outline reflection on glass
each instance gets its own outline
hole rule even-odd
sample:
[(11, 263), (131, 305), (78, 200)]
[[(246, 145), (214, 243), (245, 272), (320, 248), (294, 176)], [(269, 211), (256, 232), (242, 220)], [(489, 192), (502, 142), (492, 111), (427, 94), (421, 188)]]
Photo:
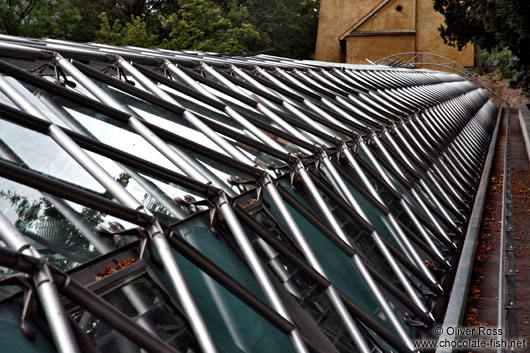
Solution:
[[(339, 352), (356, 352), (358, 351), (346, 330), (343, 324), (325, 292), (323, 288), (318, 286), (316, 282), (307, 276), (302, 272), (293, 264), (260, 238), (257, 234), (247, 228), (246, 231), (264, 264), (268, 265), (271, 271), (298, 303)], [(263, 208), (252, 212), (252, 217), (280, 240), (298, 256), (303, 259), (303, 255), (298, 254), (297, 248), (273, 217), (273, 216)]]
[[(180, 311), (173, 306), (167, 295), (146, 278), (140, 277), (130, 283), (103, 296), (103, 298), (127, 316), (152, 333), (156, 334), (163, 340), (180, 352), (193, 353), (201, 352), (196, 341)], [(143, 352), (140, 347), (124, 337), (113, 328), (88, 312), (81, 309), (72, 313), (72, 317), (102, 352), (115, 353), (128, 353)], [(134, 296), (130, 294), (134, 291)]]
[(0, 210), (21, 232), (32, 245), (53, 265), (63, 270), (68, 270), (88, 261), (117, 247), (122, 246), (135, 239), (133, 237), (124, 238), (106, 235), (110, 232), (123, 230), (134, 227), (134, 225), (107, 215), (99, 211), (63, 200), (28, 187), (5, 179), (0, 179)]

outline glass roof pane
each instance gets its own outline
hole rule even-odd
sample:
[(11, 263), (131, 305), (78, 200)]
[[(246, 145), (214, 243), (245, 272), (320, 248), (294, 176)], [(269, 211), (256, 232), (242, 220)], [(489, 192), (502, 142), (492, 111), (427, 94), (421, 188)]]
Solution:
[[(166, 293), (159, 289), (154, 283), (144, 276), (135, 279), (120, 288), (115, 289), (102, 298), (143, 327), (154, 333), (171, 346), (181, 352), (194, 353), (201, 353), (198, 344), (189, 326), (178, 309), (173, 306)], [(140, 353), (145, 351), (123, 336), (110, 326), (87, 311), (82, 309), (72, 312), (72, 317), (98, 348), (101, 352), (116, 353)]]
[[(178, 255), (178, 260), (184, 271), (188, 282), (203, 314), (207, 318), (207, 324), (222, 352), (293, 352), (292, 348), (286, 336), (249, 307), (231, 294), (223, 287), (184, 258)], [(179, 235), (264, 302), (268, 302), (262, 292), (255, 278), (247, 266), (222, 238), (211, 234), (208, 225), (208, 215), (195, 217), (175, 228)]]
[[(383, 324), (390, 332), (395, 332), (388, 320), (367, 286), (350, 258), (341, 250), (315, 226), (301, 214), (287, 203), (289, 210), (295, 219), (321, 264), (324, 268), (331, 282), (364, 310)], [(301, 203), (305, 205), (305, 201), (296, 193), (292, 191), (285, 178), (281, 178), (281, 186)], [(271, 210), (284, 227), (288, 227), (283, 222), (281, 216), (267, 195), (264, 195), (271, 206)], [(380, 268), (380, 262), (385, 260), (379, 259), (363, 251), (369, 261), (373, 263), (376, 268)], [(398, 309), (394, 307), (394, 311), (399, 318), (404, 316)], [(413, 330), (405, 325), (411, 335)]]
[(133, 237), (109, 237), (103, 231), (119, 231), (136, 227), (136, 226), (120, 219), (105, 214), (99, 211), (64, 200), (0, 177), (0, 210), (11, 223), (15, 225), (31, 244), (53, 265), (63, 270), (69, 270), (136, 239)]

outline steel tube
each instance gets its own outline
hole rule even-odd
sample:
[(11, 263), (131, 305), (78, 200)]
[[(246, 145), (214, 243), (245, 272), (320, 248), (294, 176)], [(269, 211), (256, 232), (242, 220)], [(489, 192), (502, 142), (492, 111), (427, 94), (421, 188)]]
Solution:
[[(363, 278), (369, 286), (372, 293), (390, 322), (403, 341), (413, 350), (413, 345), (411, 341), (388, 304), (366, 268), (364, 266), (358, 254), (354, 254), (352, 258), (354, 264), (361, 274)], [(352, 248), (352, 244), (325, 203), (311, 179), (309, 175), (300, 162), (299, 161), (295, 168), (300, 175), (305, 186), (308, 188), (309, 192), (315, 200), (319, 208), (324, 215), (325, 219), (329, 222), (332, 228), (339, 237), (348, 245)]]
[[(88, 172), (99, 182), (117, 199), (125, 206), (137, 210), (143, 209), (142, 204), (138, 201), (120, 184), (114, 179), (66, 134), (58, 127), (52, 124), (49, 128), (49, 135)], [(183, 276), (179, 267), (172, 253), (170, 253), (161, 257), (161, 259), (178, 296), (185, 299), (187, 304), (183, 308), (186, 313), (192, 327), (204, 352), (213, 353), (218, 353), (214, 343), (195, 302), (185, 282), (183, 282)], [(33, 112), (43, 119), (48, 120), (42, 113), (6, 82), (6, 85), (0, 85), (0, 89), (5, 90), (9, 95), (14, 97), (17, 103), (22, 105), (21, 108), (27, 107), (28, 112)], [(166, 248), (169, 249), (168, 241), (162, 242), (158, 237), (152, 241), (159, 252), (167, 252)], [(79, 73), (77, 79), (85, 81), (89, 81), (83, 74)], [(145, 213), (149, 214), (149, 211), (144, 209)], [(96, 87), (97, 91), (101, 90)]]
[[(423, 238), (426, 242), (436, 254), (438, 257), (438, 261), (446, 262), (445, 257), (443, 256), (441, 251), (426, 231), (423, 226), (419, 221), (414, 213), (410, 208), (407, 202), (401, 198), (400, 203), (414, 223), (420, 232)], [(363, 143), (360, 143), (359, 145), (361, 149), (365, 152), (370, 161), (375, 167), (379, 174), (387, 183), (389, 185), (395, 189), (394, 184), (390, 178), (373, 155), (369, 148)]]
[[(397, 262), (381, 239), (377, 231), (370, 232), (370, 234), (376, 245), (382, 253), (400, 282), (415, 305), (419, 307), (423, 312), (428, 313), (427, 309), (419, 297), (418, 293), (417, 293), (403, 273)], [(368, 218), (353, 196), (333, 165), (325, 155), (321, 160), (322, 160), (325, 167), (328, 170), (345, 197), (345, 199), (348, 203), (366, 222), (370, 223)]]
[[(78, 346), (70, 324), (69, 317), (61, 302), (57, 288), (49, 271), (48, 265), (44, 265), (33, 277), (34, 283), (55, 344), (57, 349), (61, 353), (80, 353), (81, 351)], [(25, 248), (22, 252), (22, 254), (39, 258), (41, 257), (37, 250), (32, 247), (28, 247), (29, 243), (25, 239), (23, 235), (14, 227), (4, 215), (0, 211), (0, 237), (9, 247), (16, 251)]]
[[(240, 161), (249, 165), (253, 165), (253, 162), (245, 155), (235, 147), (229, 143), (227, 141), (194, 115), (191, 111), (185, 110), (182, 116), (191, 124), (213, 141), (232, 157)], [(117, 61), (120, 66), (121, 67), (130, 74), (142, 85), (153, 94), (177, 106), (182, 108), (178, 102), (141, 73), (129, 63), (121, 57), (117, 57)]]
[[(249, 122), (231, 107), (223, 103), (225, 113), (239, 123), (253, 135), (266, 144), (283, 152), (287, 152), (282, 146), (272, 139), (269, 136)], [(167, 60), (165, 60), (165, 67), (172, 73), (181, 79), (187, 84), (198, 92), (206, 96), (219, 102), (221, 102), (221, 100), (190, 77), (178, 67)]]
[[(415, 264), (429, 279), (435, 285), (440, 286), (419, 255), (414, 247), (399, 225), (393, 214), (389, 213), (387, 217), (391, 224), (394, 228), (401, 241), (405, 246), (405, 252), (411, 258), (411, 262)], [(348, 161), (354, 170), (356, 170), (362, 180), (364, 185), (369, 191), (379, 202), (384, 203), (373, 186), (369, 181), (366, 175), (348, 149), (345, 146), (342, 150)]]
[[(271, 305), (280, 315), (290, 322), (293, 322), (288, 312), (275, 290), (265, 269), (240, 223), (224, 195), (220, 196), (217, 206), (224, 217), (228, 225), (250, 268), (256, 277), (263, 291)], [(297, 329), (293, 329), (288, 335), (294, 348), (297, 353), (309, 353)]]
[(172, 284), (174, 290), (195, 334), (197, 335), (197, 340), (203, 352), (214, 353), (218, 352), (217, 348), (204, 319), (201, 313), (177, 261), (173, 254), (171, 247), (164, 234), (158, 222), (154, 222), (147, 230), (164, 266), (165, 271), (168, 273), (168, 277)]
[[(325, 278), (327, 278), (325, 271), (304, 236), (283, 200), (277, 189), (268, 176), (265, 182), (265, 187), (283, 218), (309, 264)], [(367, 344), (358, 327), (347, 310), (333, 285), (326, 287), (326, 293), (340, 317), (354, 343), (360, 352), (366, 353), (371, 351)]]

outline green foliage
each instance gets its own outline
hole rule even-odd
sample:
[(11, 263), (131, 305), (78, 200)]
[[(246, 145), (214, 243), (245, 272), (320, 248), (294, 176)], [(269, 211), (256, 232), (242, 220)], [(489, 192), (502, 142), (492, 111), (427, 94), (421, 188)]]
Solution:
[(22, 21), (24, 21), (27, 17), (31, 11), (35, 4), (36, 0), (8, 0), (4, 1), (0, 1), (0, 32), (12, 35), (21, 35), (20, 30)]
[(0, 33), (32, 37), (46, 37), (83, 42), (94, 41), (118, 46), (129, 45), (144, 47), (162, 47), (170, 49), (184, 49), (235, 53), (257, 51), (271, 47), (275, 48), (274, 55), (296, 58), (311, 58), (314, 50), (318, 20), (319, 0), (120, 0), (100, 0), (96, 1), (76, 0), (0, 0)]
[(243, 2), (248, 9), (251, 21), (257, 29), (265, 33), (270, 40), (272, 46), (275, 48), (274, 55), (302, 59), (312, 58), (315, 46), (318, 23), (318, 17), (320, 5), (320, 0), (247, 0)]
[(96, 32), (94, 41), (96, 42), (121, 46), (128, 45), (149, 48), (156, 46), (158, 42), (158, 37), (156, 34), (152, 34), (148, 31), (146, 22), (142, 20), (139, 16), (130, 19), (132, 20), (124, 25), (117, 19), (111, 26), (107, 13), (103, 12), (99, 16), (101, 23), (100, 29)]
[(0, 31), (9, 34), (31, 37), (45, 37), (66, 39), (70, 39), (74, 38), (76, 30), (80, 27), (81, 21), (81, 16), (78, 10), (70, 0), (36, 0), (32, 1), (16, 0), (11, 1), (7, 1), (0, 5), (0, 16), (3, 27), (0, 27)]
[(177, 13), (170, 15), (166, 18), (162, 18), (163, 28), (169, 31), (169, 37), (162, 42), (162, 46), (168, 49), (185, 49), (220, 52), (242, 52), (259, 48), (267, 44), (265, 37), (248, 22), (248, 13), (245, 7), (237, 6), (234, 1), (226, 12), (221, 6), (208, 0), (178, 0), (179, 8)]
[(517, 76), (518, 72), (514, 68), (516, 64), (517, 59), (511, 52), (507, 47), (500, 49), (493, 49), (490, 51), (484, 51), (480, 53), (479, 60), (479, 68), (485, 68), (493, 66), (497, 67), (499, 71), (498, 79), (500, 80), (507, 79), (512, 81)]
[(460, 49), (468, 43), (478, 44), (481, 49), (488, 51), (493, 58), (499, 63), (501, 72), (506, 77), (513, 76), (513, 82), (519, 84), (527, 91), (530, 87), (530, 36), (530, 2), (523, 0), (434, 0), (434, 9), (445, 16), (445, 25), (440, 27), (440, 33), (445, 42)]

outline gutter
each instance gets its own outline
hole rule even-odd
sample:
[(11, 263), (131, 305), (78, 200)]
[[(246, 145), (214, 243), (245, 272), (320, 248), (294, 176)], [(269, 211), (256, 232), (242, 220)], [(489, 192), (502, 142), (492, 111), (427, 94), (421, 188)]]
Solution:
[[(448, 335), (446, 329), (460, 327), (463, 319), (469, 287), (479, 232), (486, 199), (488, 182), (493, 162), (501, 118), (504, 111), (504, 106), (501, 106), (498, 113), (497, 120), (490, 144), (487, 157), (485, 161), (480, 183), (477, 192), (460, 257), (459, 262), (454, 281), (442, 328), (443, 334), (439, 336), (439, 341), (447, 340), (454, 341), (457, 335)], [(440, 347), (436, 349), (436, 353), (451, 353), (457, 348), (445, 347)]]

